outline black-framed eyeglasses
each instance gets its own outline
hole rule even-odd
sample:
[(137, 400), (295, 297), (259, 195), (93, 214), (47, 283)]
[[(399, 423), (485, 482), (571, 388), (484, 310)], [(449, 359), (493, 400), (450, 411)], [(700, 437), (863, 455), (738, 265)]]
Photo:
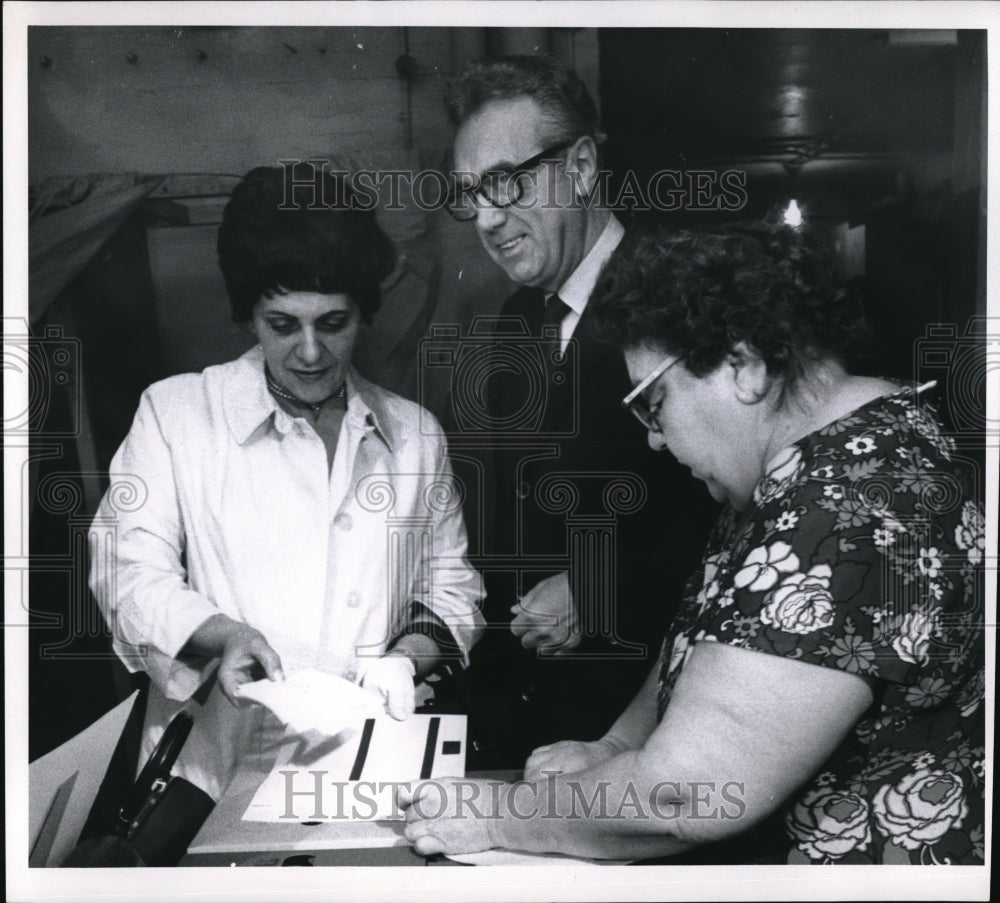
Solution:
[(478, 177), (472, 173), (456, 173), (446, 201), (446, 208), (453, 218), (459, 221), (475, 220), (478, 210), (487, 205), (497, 208), (505, 208), (517, 203), (523, 197), (526, 177), (530, 172), (544, 162), (558, 159), (559, 154), (572, 146), (573, 142), (562, 142), (543, 150), (513, 167), (491, 170)]
[(659, 405), (651, 408), (646, 397), (646, 391), (652, 384), (672, 367), (684, 359), (680, 357), (666, 359), (649, 374), (627, 395), (622, 399), (621, 404), (639, 420), (647, 430), (656, 434), (662, 434), (662, 429), (657, 418)]

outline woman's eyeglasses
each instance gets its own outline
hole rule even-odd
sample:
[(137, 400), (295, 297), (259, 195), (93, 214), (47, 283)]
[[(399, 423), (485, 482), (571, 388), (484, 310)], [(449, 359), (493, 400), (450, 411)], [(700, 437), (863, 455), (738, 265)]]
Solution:
[(523, 197), (526, 178), (529, 172), (548, 160), (556, 160), (561, 152), (572, 146), (572, 142), (564, 142), (545, 149), (514, 167), (489, 171), (478, 179), (471, 173), (458, 174), (473, 184), (453, 184), (446, 201), (446, 210), (458, 221), (474, 220), (479, 209), (486, 205), (498, 208), (506, 208), (518, 202)]
[(649, 374), (626, 396), (621, 401), (622, 406), (629, 410), (643, 425), (649, 432), (660, 434), (662, 430), (656, 415), (659, 409), (659, 404), (654, 408), (650, 408), (645, 392), (652, 384), (672, 367), (683, 359), (679, 357), (666, 359)]

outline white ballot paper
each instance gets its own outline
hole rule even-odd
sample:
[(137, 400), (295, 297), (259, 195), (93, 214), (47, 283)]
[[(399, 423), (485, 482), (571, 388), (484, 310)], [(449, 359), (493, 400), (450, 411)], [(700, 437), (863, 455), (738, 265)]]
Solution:
[(365, 718), (379, 715), (384, 711), (381, 698), (343, 678), (313, 669), (290, 670), (283, 681), (262, 680), (242, 685), (239, 689), (240, 697), (254, 701), (271, 709), (278, 718), (296, 732), (317, 731), (322, 734), (332, 736), (347, 728), (362, 722)]
[(403, 818), (395, 802), (396, 785), (447, 776), (465, 777), (466, 715), (412, 715), (402, 721), (380, 714), (315, 745), (304, 741), (284, 747), (273, 769), (260, 786), (243, 816), (243, 821), (289, 822), (340, 821), (377, 821)]

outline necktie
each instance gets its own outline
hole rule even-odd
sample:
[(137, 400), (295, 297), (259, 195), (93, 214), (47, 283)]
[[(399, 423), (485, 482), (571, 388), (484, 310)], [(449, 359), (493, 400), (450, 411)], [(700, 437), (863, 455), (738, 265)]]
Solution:
[(546, 302), (542, 322), (541, 336), (553, 340), (557, 351), (561, 350), (560, 324), (571, 309), (557, 294), (553, 294)]

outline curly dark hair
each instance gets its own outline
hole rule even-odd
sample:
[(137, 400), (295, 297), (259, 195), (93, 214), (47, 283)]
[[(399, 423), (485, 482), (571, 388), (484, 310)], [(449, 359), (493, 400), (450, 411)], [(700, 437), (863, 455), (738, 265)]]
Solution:
[(769, 374), (782, 380), (782, 399), (814, 362), (828, 359), (847, 360), (866, 333), (860, 300), (852, 290), (841, 288), (831, 255), (819, 240), (807, 231), (764, 221), (693, 230), (647, 232), (627, 235), (603, 270), (594, 291), (592, 301), (600, 330), (626, 348), (647, 344), (683, 358), (688, 371), (701, 378), (714, 370), (741, 341), (754, 350), (765, 363)]
[(585, 84), (573, 70), (548, 56), (512, 55), (498, 59), (473, 62), (449, 84), (445, 100), (450, 121), (455, 127), (460, 126), (490, 101), (529, 96), (539, 104), (549, 124), (550, 132), (544, 136), (546, 144), (570, 141), (589, 134), (599, 146), (606, 138), (600, 127), (598, 112)]
[(288, 168), (259, 167), (248, 172), (237, 186), (225, 208), (216, 244), (234, 321), (252, 320), (254, 307), (261, 299), (294, 291), (311, 291), (327, 294), (347, 294), (358, 307), (362, 321), (369, 324), (381, 301), (379, 284), (393, 269), (395, 257), (392, 243), (377, 225), (373, 212), (366, 210), (342, 175), (329, 173), (310, 163), (300, 163)]

